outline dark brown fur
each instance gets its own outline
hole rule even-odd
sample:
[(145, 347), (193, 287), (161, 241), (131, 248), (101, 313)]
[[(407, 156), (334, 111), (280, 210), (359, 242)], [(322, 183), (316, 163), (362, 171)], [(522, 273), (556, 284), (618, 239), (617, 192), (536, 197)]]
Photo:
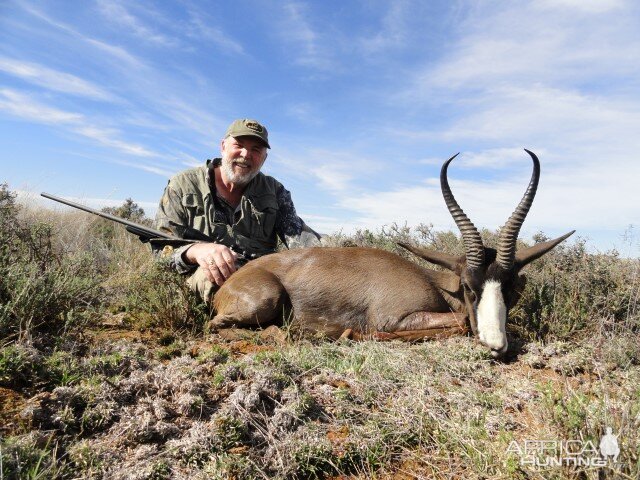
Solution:
[[(260, 258), (239, 269), (222, 287), (214, 297), (214, 307), (217, 313), (213, 321), (213, 326), (262, 326), (279, 321), (287, 307), (292, 307), (294, 319), (309, 330), (323, 332), (329, 336), (336, 337), (349, 328), (359, 332), (381, 331), (386, 332), (420, 329), (424, 324), (409, 317), (416, 312), (465, 312), (462, 303), (451, 305), (436, 284), (451, 281), (449, 274), (429, 270), (387, 251), (368, 248), (312, 248), (287, 251)], [(454, 280), (454, 289), (459, 290), (459, 283)]]
[[(518, 301), (526, 281), (520, 270), (530, 262), (543, 255), (573, 233), (515, 252), (517, 236), (535, 195), (540, 171), (539, 159), (527, 150), (533, 162), (533, 173), (525, 195), (501, 231), (497, 250), (485, 247), (478, 231), (456, 202), (448, 184), (447, 168), (455, 156), (443, 164), (440, 177), (443, 196), (450, 212), (462, 234), (466, 252), (462, 257), (403, 244), (399, 244), (419, 257), (449, 270), (444, 272), (427, 269), (387, 251), (368, 248), (316, 248), (287, 251), (263, 257), (244, 266), (227, 280), (214, 297), (215, 316), (210, 324), (213, 328), (233, 326), (262, 326), (279, 321), (287, 311), (292, 312), (293, 320), (305, 329), (320, 332), (332, 337), (339, 337), (345, 330), (367, 335), (379, 332), (401, 332), (432, 331), (436, 327), (462, 332), (460, 319), (465, 317), (474, 334), (498, 356), (504, 354), (508, 346), (505, 327), (508, 311)], [(483, 310), (481, 332), (476, 314), (487, 279), (500, 284), (499, 299), (491, 310)]]
[[(295, 322), (302, 328), (336, 338), (349, 329), (359, 334), (372, 334), (376, 332), (406, 332), (439, 328), (461, 333), (467, 331), (461, 324), (461, 318), (468, 322), (476, 334), (475, 308), (481, 295), (482, 279), (495, 270), (495, 250), (486, 248), (485, 263), (480, 269), (471, 271), (467, 269), (465, 256), (458, 257), (422, 248), (400, 244), (418, 256), (449, 270), (444, 272), (424, 268), (391, 252), (370, 248), (315, 248), (291, 250), (269, 255), (250, 262), (231, 276), (214, 296), (213, 304), (216, 314), (210, 325), (214, 329), (234, 326), (251, 327), (280, 323), (287, 314), (291, 313)], [(574, 232), (517, 252), (514, 267), (509, 271), (501, 272), (503, 284), (512, 286), (505, 296), (510, 309), (517, 302), (524, 287), (524, 275), (519, 275), (520, 269), (550, 250)], [(429, 314), (449, 314), (437, 318)]]

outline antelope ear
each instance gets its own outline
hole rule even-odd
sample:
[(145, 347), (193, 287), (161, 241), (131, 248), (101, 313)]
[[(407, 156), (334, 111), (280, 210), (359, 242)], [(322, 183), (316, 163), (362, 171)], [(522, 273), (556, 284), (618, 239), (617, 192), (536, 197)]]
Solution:
[(412, 246), (404, 243), (398, 242), (397, 244), (403, 248), (411, 252), (417, 256), (456, 273), (460, 271), (460, 267), (464, 261), (464, 257), (456, 256), (424, 248)]
[(461, 285), (459, 276), (453, 273), (448, 272), (430, 271), (429, 276), (435, 286), (449, 293), (454, 294), (459, 291)]
[(575, 232), (574, 230), (564, 235), (549, 241), (540, 243), (528, 248), (523, 249), (517, 252), (515, 256), (515, 264), (516, 270), (519, 270), (532, 261), (542, 256), (552, 249)]

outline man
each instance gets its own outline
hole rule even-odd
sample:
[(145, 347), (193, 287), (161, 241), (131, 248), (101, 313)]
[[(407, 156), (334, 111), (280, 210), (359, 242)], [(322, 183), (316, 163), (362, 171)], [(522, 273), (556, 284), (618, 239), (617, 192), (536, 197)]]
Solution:
[(221, 143), (221, 158), (207, 161), (205, 165), (184, 171), (171, 178), (164, 192), (156, 217), (157, 228), (183, 238), (197, 238), (198, 231), (212, 238), (213, 242), (200, 242), (175, 249), (171, 254), (171, 263), (178, 272), (191, 274), (187, 284), (207, 302), (218, 287), (236, 271), (237, 267), (249, 259), (272, 253), (276, 250), (278, 237), (288, 247), (295, 245), (310, 246), (319, 245), (319, 235), (309, 228), (297, 215), (289, 192), (277, 180), (260, 172), (270, 148), (267, 129), (256, 120), (238, 119), (230, 125)]

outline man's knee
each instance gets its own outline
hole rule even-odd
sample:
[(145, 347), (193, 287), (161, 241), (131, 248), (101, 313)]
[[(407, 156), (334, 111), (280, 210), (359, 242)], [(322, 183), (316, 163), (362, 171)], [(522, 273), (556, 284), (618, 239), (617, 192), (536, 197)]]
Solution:
[(202, 268), (198, 267), (196, 271), (187, 279), (187, 283), (191, 290), (195, 292), (201, 299), (207, 303), (211, 302), (213, 296), (219, 287), (207, 278)]

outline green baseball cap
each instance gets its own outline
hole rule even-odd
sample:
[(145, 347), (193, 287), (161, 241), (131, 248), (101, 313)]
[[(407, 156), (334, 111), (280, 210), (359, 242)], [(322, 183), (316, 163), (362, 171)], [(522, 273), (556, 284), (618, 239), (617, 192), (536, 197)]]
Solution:
[(267, 148), (271, 148), (268, 142), (268, 132), (266, 128), (256, 120), (248, 119), (238, 119), (233, 122), (226, 131), (225, 138), (229, 136), (235, 137), (244, 136), (251, 136), (259, 138), (263, 141)]

